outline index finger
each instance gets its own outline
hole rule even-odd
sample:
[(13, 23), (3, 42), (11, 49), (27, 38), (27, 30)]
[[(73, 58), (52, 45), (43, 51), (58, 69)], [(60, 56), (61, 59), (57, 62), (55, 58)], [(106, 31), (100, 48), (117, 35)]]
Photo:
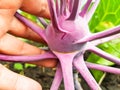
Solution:
[(23, 1), (22, 5), (20, 9), (29, 13), (39, 16), (46, 18), (50, 18), (50, 15), (48, 5), (47, 0), (23, 0)]

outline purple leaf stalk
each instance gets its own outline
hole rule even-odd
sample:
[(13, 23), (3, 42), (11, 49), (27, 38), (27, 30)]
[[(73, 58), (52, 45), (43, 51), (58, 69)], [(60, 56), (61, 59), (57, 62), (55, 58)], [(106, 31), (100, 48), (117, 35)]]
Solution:
[(101, 70), (102, 71), (116, 74), (120, 74), (120, 69), (107, 66), (100, 65), (88, 62), (85, 62), (83, 56), (86, 51), (90, 51), (104, 58), (117, 64), (120, 64), (120, 59), (109, 54), (103, 51), (97, 47), (97, 45), (108, 41), (120, 37), (120, 35), (118, 34), (120, 30), (120, 26), (117, 26), (113, 28), (101, 32), (95, 33), (91, 33), (88, 26), (88, 23), (93, 15), (98, 5), (100, 0), (95, 0), (95, 1), (92, 5), (92, 6), (88, 11), (88, 9), (91, 4), (92, 0), (88, 0), (82, 9), (80, 9), (81, 4), (82, 0), (55, 0), (57, 1), (52, 0), (48, 0), (48, 2), (51, 18), (51, 23), (48, 25), (42, 20), (39, 18), (41, 22), (45, 25), (46, 29), (44, 30), (43, 30), (38, 26), (34, 24), (30, 21), (28, 20), (24, 17), (17, 13), (16, 14), (15, 16), (28, 26), (45, 40), (48, 45), (49, 49), (45, 54), (33, 56), (16, 56), (0, 55), (0, 59), (6, 61), (26, 62), (42, 60), (52, 58), (60, 60), (57, 66), (56, 73), (52, 84), (50, 90), (58, 90), (62, 80), (63, 79), (65, 87), (65, 90), (75, 90), (73, 75), (73, 68), (77, 70), (85, 80), (91, 89), (92, 90), (101, 90), (100, 86), (97, 83), (91, 74), (88, 68), (93, 69)]

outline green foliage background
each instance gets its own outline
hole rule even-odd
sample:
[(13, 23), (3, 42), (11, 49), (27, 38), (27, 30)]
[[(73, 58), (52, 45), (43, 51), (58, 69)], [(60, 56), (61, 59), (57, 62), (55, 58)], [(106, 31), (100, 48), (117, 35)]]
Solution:
[[(89, 23), (89, 27), (91, 31), (92, 32), (94, 33), (102, 31), (112, 27), (116, 26), (120, 24), (120, 0), (100, 0), (100, 2), (97, 9), (92, 18), (90, 22)], [(113, 40), (100, 45), (98, 47), (107, 52), (115, 56), (120, 57), (120, 39), (115, 39), (117, 40)], [(100, 64), (111, 66), (115, 64), (111, 62), (92, 53), (91, 53), (88, 59), (87, 60), (87, 61)], [(99, 83), (99, 80), (100, 82), (105, 73), (103, 72), (98, 71), (94, 70), (92, 70), (93, 75)]]

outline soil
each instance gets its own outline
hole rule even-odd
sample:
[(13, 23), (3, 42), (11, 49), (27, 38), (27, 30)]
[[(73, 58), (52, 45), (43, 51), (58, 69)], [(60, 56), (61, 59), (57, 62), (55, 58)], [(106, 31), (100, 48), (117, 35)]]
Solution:
[[(25, 68), (21, 71), (22, 70), (15, 70), (13, 67), (14, 63), (9, 63), (9, 69), (10, 69), (15, 72), (22, 74), (33, 79), (37, 81), (42, 85), (43, 89), (44, 90), (50, 90), (50, 88), (52, 81), (54, 77), (55, 71), (55, 67), (54, 69), (50, 68), (36, 67), (38, 66), (34, 67), (29, 67)], [(120, 90), (120, 75), (109, 74), (109, 72), (104, 79), (101, 85), (102, 90)], [(83, 88), (83, 90), (90, 90), (89, 88), (83, 79), (79, 76), (80, 80), (82, 81), (80, 82)], [(59, 90), (64, 90), (64, 88), (63, 81), (62, 83)], [(119, 68), (120, 68), (120, 66), (116, 66)]]
[[(102, 83), (102, 87), (104, 87), (104, 89), (102, 90), (120, 90), (120, 75), (110, 74), (108, 73), (106, 77), (105, 78)], [(116, 65), (118, 66), (116, 66), (114, 67), (120, 68), (120, 66)]]

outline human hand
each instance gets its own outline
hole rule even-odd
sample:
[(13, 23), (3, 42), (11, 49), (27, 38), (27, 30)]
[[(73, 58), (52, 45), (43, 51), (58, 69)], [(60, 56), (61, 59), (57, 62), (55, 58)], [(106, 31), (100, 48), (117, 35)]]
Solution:
[[(19, 8), (25, 11), (35, 15), (44, 17), (49, 18), (49, 12), (47, 4), (47, 0), (35, 0), (37, 1), (31, 0), (1, 0), (0, 3), (0, 53), (12, 55), (30, 55), (41, 54), (45, 52), (46, 51), (41, 50), (38, 48), (34, 46), (28, 44), (24, 42), (23, 42), (14, 36), (21, 37), (29, 39), (40, 42), (44, 42), (44, 40), (35, 33), (29, 28), (22, 23), (16, 18), (14, 16), (15, 13)], [(41, 89), (40, 85), (36, 82), (32, 80), (27, 78), (28, 77), (21, 76), (10, 71), (1, 65), (0, 66), (0, 90), (2, 89), (3, 90), (39, 90)], [(57, 60), (52, 59), (50, 60), (45, 60), (37, 62), (31, 62), (35, 64), (44, 66), (49, 67), (53, 67), (56, 65), (57, 61)], [(39, 88), (40, 89), (35, 89), (35, 88)], [(12, 80), (12, 84), (11, 82)], [(24, 82), (24, 86), (23, 84)]]

